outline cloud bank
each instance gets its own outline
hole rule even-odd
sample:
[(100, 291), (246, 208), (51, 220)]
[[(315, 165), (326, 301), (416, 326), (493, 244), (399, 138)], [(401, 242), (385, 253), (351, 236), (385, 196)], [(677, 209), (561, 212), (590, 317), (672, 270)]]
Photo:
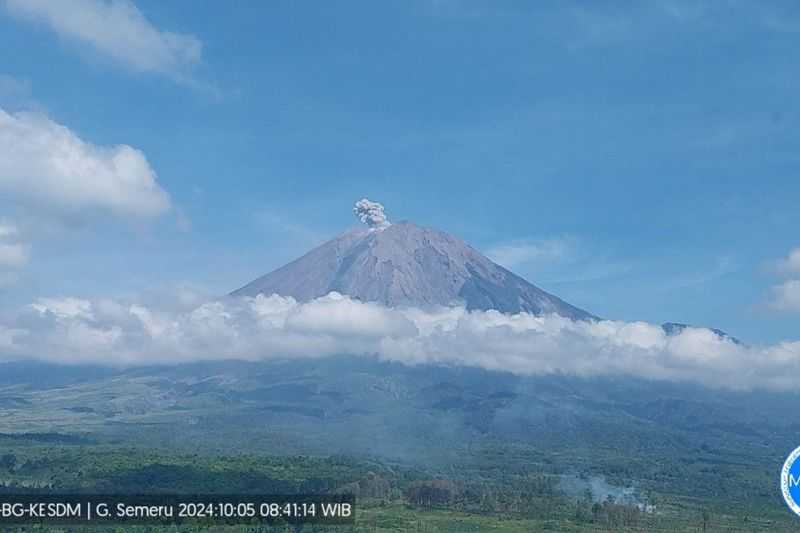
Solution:
[(524, 375), (563, 374), (582, 376), (627, 376), (649, 379), (692, 382), (710, 386), (737, 389), (763, 388), (780, 390), (795, 389), (794, 378), (800, 369), (800, 342), (788, 342), (770, 346), (750, 347), (737, 344), (706, 329), (688, 328), (669, 336), (660, 326), (641, 322), (600, 321), (594, 322), (573, 321), (558, 316), (508, 315), (497, 312), (468, 311), (459, 307), (428, 310), (409, 308), (389, 308), (332, 293), (306, 304), (278, 296), (207, 301), (197, 306), (156, 305), (100, 299), (41, 299), (0, 321), (0, 356), (5, 359), (37, 358), (63, 363), (94, 363), (124, 366), (222, 359), (264, 360), (279, 358), (301, 358), (351, 354), (410, 364), (463, 365)]
[(170, 208), (170, 197), (158, 184), (156, 174), (142, 152), (128, 145), (98, 146), (83, 140), (69, 129), (38, 113), (19, 112), (11, 114), (0, 109), (0, 191), (12, 195), (19, 202), (27, 202), (63, 213), (74, 214), (94, 210), (106, 211), (116, 215), (140, 217), (156, 217)]
[(131, 0), (4, 0), (8, 12), (17, 18), (42, 23), (61, 36), (90, 46), (99, 53), (135, 71), (160, 73), (179, 78), (185, 75), (192, 67), (200, 62), (202, 51), (202, 44), (195, 36), (161, 30), (152, 25)]

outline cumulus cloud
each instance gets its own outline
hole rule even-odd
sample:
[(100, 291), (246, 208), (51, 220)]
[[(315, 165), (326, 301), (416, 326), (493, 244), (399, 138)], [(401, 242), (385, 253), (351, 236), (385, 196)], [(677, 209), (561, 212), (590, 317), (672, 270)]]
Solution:
[(366, 224), (372, 229), (383, 229), (391, 225), (384, 211), (384, 206), (377, 202), (373, 202), (364, 198), (355, 203), (353, 210), (355, 215), (361, 222)]
[(214, 300), (181, 310), (116, 300), (42, 299), (0, 322), (0, 355), (6, 359), (34, 357), (66, 363), (98, 363), (112, 365), (140, 365), (215, 359), (260, 360), (278, 358), (322, 357), (340, 354), (353, 354), (410, 364), (434, 364), (470, 366), (525, 375), (564, 374), (583, 376), (629, 376), (648, 379), (684, 381), (737, 389), (760, 388), (795, 389), (794, 378), (800, 369), (800, 341), (753, 348), (735, 343), (706, 329), (686, 328), (670, 336), (660, 326), (642, 322), (598, 321), (574, 321), (557, 316), (510, 315), (492, 311), (469, 311), (459, 307), (428, 310), (409, 308), (389, 308), (333, 294), (305, 303), (274, 295), (251, 298)]
[(40, 114), (23, 112), (10, 114), (0, 109), (0, 191), (14, 196), (18, 202), (28, 202), (70, 214), (82, 213), (88, 210), (100, 210), (123, 216), (152, 217), (162, 214), (170, 208), (170, 197), (158, 184), (156, 174), (141, 151), (126, 145), (98, 146), (83, 140), (66, 127)]
[(4, 4), (8, 12), (18, 18), (44, 24), (59, 35), (91, 47), (99, 53), (112, 59), (122, 65), (137, 71), (161, 73), (179, 78), (186, 75), (193, 66), (200, 62), (202, 51), (202, 43), (195, 36), (161, 30), (153, 26), (131, 0), (5, 0)]

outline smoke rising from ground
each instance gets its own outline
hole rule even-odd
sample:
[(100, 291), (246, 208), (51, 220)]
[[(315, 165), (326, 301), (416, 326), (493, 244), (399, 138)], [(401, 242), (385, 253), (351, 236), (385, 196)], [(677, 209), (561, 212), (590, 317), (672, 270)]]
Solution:
[(574, 321), (558, 316), (510, 315), (492, 311), (469, 311), (459, 307), (433, 309), (389, 308), (333, 293), (305, 304), (279, 296), (217, 300), (191, 306), (142, 304), (106, 299), (42, 299), (12, 315), (0, 318), (0, 359), (36, 358), (62, 363), (94, 363), (124, 366), (225, 359), (261, 360), (279, 358), (302, 358), (352, 354), (410, 364), (463, 365), (524, 375), (561, 374), (580, 376), (629, 376), (648, 379), (693, 382), (711, 386), (736, 389), (765, 388), (779, 390), (795, 389), (794, 379), (800, 369), (800, 341), (755, 348), (737, 344), (706, 329), (690, 328), (669, 336), (660, 326), (642, 322), (598, 321)]
[(365, 198), (356, 202), (353, 209), (354, 213), (359, 220), (373, 229), (382, 229), (388, 227), (390, 224), (384, 210), (384, 206), (377, 202), (373, 202)]

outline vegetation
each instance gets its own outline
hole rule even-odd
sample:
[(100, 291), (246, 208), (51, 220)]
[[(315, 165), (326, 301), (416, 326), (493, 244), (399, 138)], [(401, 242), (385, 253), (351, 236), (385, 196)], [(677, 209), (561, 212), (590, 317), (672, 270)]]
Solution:
[[(0, 375), (0, 491), (67, 493), (348, 493), (358, 497), (357, 525), (329, 530), (457, 532), (474, 531), (796, 531), (800, 521), (785, 508), (777, 488), (777, 472), (786, 454), (796, 445), (800, 418), (796, 396), (729, 392), (633, 381), (526, 378), (471, 369), (418, 368), (342, 358), (293, 363), (215, 363), (123, 371), (16, 366), (4, 367)], [(248, 532), (248, 526), (235, 526), (227, 531)], [(303, 531), (326, 531), (320, 525)]]
[[(7, 493), (167, 493), (226, 494), (353, 493), (359, 498), (356, 526), (307, 526), (300, 528), (278, 525), (263, 531), (346, 531), (369, 532), (412, 531), (426, 532), (509, 531), (633, 531), (797, 531), (796, 519), (772, 499), (755, 499), (747, 506), (724, 493), (708, 498), (684, 497), (646, 489), (648, 505), (617, 500), (612, 496), (598, 502), (589, 489), (575, 496), (562, 490), (562, 476), (548, 472), (506, 473), (499, 463), (493, 471), (484, 464), (479, 468), (463, 468), (444, 478), (441, 471), (408, 468), (399, 465), (340, 456), (325, 457), (295, 456), (173, 454), (141, 449), (100, 445), (45, 443), (39, 439), (25, 440), (0, 438), (0, 491)], [(210, 529), (236, 532), (259, 531), (251, 526), (214, 526)], [(176, 531), (209, 530), (209, 526), (189, 525), (171, 528)], [(150, 526), (125, 527), (133, 531), (156, 531)], [(89, 531), (118, 531), (122, 528), (93, 527)], [(53, 530), (74, 531), (74, 525)], [(26, 530), (48, 529), (29, 525)]]

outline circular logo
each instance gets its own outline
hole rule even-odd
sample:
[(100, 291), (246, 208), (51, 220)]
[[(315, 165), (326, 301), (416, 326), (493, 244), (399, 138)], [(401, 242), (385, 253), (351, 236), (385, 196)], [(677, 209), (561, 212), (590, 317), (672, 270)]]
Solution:
[(789, 508), (800, 517), (800, 446), (789, 455), (784, 464), (781, 473), (781, 490), (785, 501)]

